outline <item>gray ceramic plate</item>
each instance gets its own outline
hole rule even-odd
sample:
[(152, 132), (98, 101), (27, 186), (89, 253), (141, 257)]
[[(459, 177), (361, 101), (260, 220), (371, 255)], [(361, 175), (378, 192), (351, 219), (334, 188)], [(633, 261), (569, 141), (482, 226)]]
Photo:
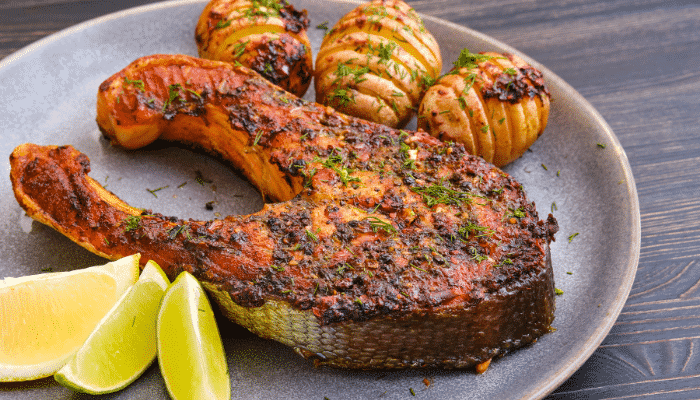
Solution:
[[(525, 156), (505, 169), (521, 181), (543, 217), (552, 210), (562, 227), (552, 248), (556, 285), (565, 292), (557, 298), (556, 332), (541, 338), (536, 344), (493, 362), (486, 374), (478, 376), (474, 372), (433, 370), (389, 372), (359, 372), (316, 368), (282, 345), (258, 338), (225, 320), (220, 322), (229, 364), (233, 397), (249, 399), (392, 399), (432, 398), (436, 399), (539, 398), (554, 390), (589, 357), (614, 323), (633, 283), (640, 247), (640, 219), (636, 188), (625, 153), (612, 131), (595, 109), (567, 84), (538, 63), (525, 57), (544, 72), (554, 98), (547, 131)], [(0, 132), (5, 177), (10, 173), (7, 158), (14, 147), (24, 142), (73, 145), (92, 158), (92, 176), (132, 205), (186, 218), (209, 219), (228, 214), (255, 212), (263, 206), (257, 191), (220, 163), (176, 147), (130, 153), (110, 147), (100, 135), (95, 124), (95, 96), (99, 83), (138, 57), (155, 53), (181, 53), (197, 55), (192, 32), (205, 1), (174, 1), (137, 8), (99, 18), (48, 37), (8, 57), (1, 63)], [(0, 180), (0, 230), (0, 277), (34, 274), (50, 266), (54, 271), (70, 270), (104, 262), (48, 228), (28, 219), (15, 201), (8, 178)], [(462, 49), (519, 52), (485, 35), (435, 18), (425, 17), (427, 26), (440, 43), (447, 69)], [(313, 47), (316, 52), (324, 31), (313, 28), (327, 20), (330, 26), (357, 3), (297, 0), (292, 3), (309, 11)], [(0, 384), (0, 398), (70, 398), (75, 395), (49, 379), (19, 384)], [(168, 398), (155, 364), (134, 384), (111, 398)], [(202, 185), (197, 183), (197, 172), (215, 182)], [(204, 208), (209, 201), (218, 201), (214, 211)]]

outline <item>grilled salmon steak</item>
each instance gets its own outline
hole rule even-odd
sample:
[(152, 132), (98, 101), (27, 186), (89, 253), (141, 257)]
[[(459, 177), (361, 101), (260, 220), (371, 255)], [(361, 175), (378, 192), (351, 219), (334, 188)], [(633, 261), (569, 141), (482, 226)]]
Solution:
[(468, 367), (533, 342), (549, 330), (554, 317), (554, 288), (549, 246), (558, 228), (555, 218), (539, 219), (534, 205), (514, 178), (480, 158), (467, 154), (462, 145), (442, 142), (424, 132), (401, 131), (341, 114), (330, 108), (296, 98), (245, 67), (180, 55), (153, 55), (135, 61), (99, 86), (96, 121), (113, 144), (134, 150), (157, 139), (189, 143), (220, 155), (247, 176), (268, 200), (263, 209), (255, 214), (205, 221), (185, 220), (129, 206), (88, 176), (90, 165), (86, 156), (70, 146), (20, 145), (11, 156), (11, 177), (16, 198), (31, 217), (50, 226), (96, 254), (112, 259), (135, 253), (159, 263), (171, 278), (186, 269), (200, 279), (230, 319), (261, 336), (282, 342), (318, 364), (349, 368)]

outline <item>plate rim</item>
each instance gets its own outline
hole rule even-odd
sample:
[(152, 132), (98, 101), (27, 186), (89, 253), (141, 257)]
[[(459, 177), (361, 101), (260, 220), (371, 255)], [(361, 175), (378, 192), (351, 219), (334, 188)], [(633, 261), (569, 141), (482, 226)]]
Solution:
[(600, 324), (595, 331), (594, 335), (590, 336), (574, 360), (558, 370), (556, 376), (545, 385), (532, 391), (524, 398), (533, 399), (543, 398), (554, 391), (581, 367), (595, 351), (605, 338), (618, 318), (625, 304), (633, 285), (638, 267), (641, 247), (641, 216), (637, 189), (635, 181), (627, 155), (619, 140), (607, 122), (593, 105), (571, 85), (548, 68), (526, 54), (507, 44), (490, 36), (462, 25), (436, 17), (419, 13), (423, 19), (444, 25), (467, 34), (495, 44), (521, 57), (541, 71), (548, 81), (553, 82), (570, 96), (575, 103), (582, 105), (585, 113), (591, 116), (596, 123), (602, 130), (609, 141), (606, 146), (612, 144), (612, 148), (618, 153), (627, 189), (627, 193), (630, 204), (632, 224), (631, 229), (632, 238), (629, 249), (632, 256), (628, 261), (626, 269), (627, 273), (617, 294), (612, 310), (605, 320), (605, 324)]
[[(631, 291), (638, 267), (641, 247), (641, 216), (637, 188), (627, 154), (612, 129), (596, 108), (582, 95), (568, 83), (548, 68), (521, 51), (493, 37), (465, 26), (434, 16), (418, 12), (423, 20), (441, 25), (502, 48), (506, 51), (518, 55), (537, 68), (547, 77), (548, 81), (553, 82), (570, 96), (572, 101), (581, 106), (583, 113), (589, 115), (608, 139), (606, 145), (611, 147), (618, 155), (617, 159), (620, 164), (626, 186), (626, 192), (629, 205), (631, 223), (630, 230), (631, 236), (628, 249), (631, 256), (627, 261), (624, 278), (619, 286), (609, 313), (597, 327), (594, 332), (585, 342), (580, 344), (580, 351), (559, 369), (545, 383), (522, 395), (522, 399), (540, 399), (553, 392), (583, 365), (604, 340), (619, 316)], [(0, 60), (0, 73), (18, 63), (32, 52), (38, 51), (54, 42), (103, 23), (153, 11), (170, 8), (177, 8), (192, 4), (208, 2), (210, 0), (167, 0), (133, 7), (110, 13), (75, 24), (46, 36), (19, 49)], [(325, 0), (336, 3), (363, 4), (362, 0)]]

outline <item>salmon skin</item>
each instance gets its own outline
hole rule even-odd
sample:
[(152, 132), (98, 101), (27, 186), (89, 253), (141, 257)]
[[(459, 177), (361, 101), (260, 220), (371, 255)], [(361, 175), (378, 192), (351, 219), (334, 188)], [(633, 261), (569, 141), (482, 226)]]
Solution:
[(468, 155), (462, 145), (441, 142), (425, 133), (398, 130), (337, 113), (332, 109), (294, 97), (246, 68), (182, 55), (155, 55), (138, 59), (100, 85), (97, 103), (97, 124), (114, 145), (134, 150), (157, 139), (189, 143), (223, 156), (257, 186), (267, 201), (261, 212), (206, 221), (184, 220), (128, 205), (88, 176), (90, 168), (87, 157), (71, 146), (20, 145), (10, 156), (12, 183), (17, 200), (32, 218), (47, 224), (94, 253), (112, 259), (135, 253), (159, 263), (171, 279), (186, 269), (203, 283), (228, 317), (257, 334), (286, 344), (318, 364), (349, 368), (468, 367), (530, 343), (551, 330), (555, 307), (553, 277), (549, 247), (559, 226), (551, 214), (542, 221), (516, 179), (478, 157)]

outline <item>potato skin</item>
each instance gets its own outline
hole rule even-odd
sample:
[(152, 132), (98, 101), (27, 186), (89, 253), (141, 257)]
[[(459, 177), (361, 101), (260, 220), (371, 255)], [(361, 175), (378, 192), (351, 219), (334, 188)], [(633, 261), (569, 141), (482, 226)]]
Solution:
[(313, 66), (311, 46), (306, 32), (309, 24), (306, 10), (298, 11), (285, 0), (212, 0), (205, 7), (200, 17), (195, 30), (195, 37), (200, 57), (220, 61), (238, 63), (254, 70), (273, 83), (301, 98), (311, 84)]
[(521, 156), (543, 132), (547, 124), (550, 102), (550, 95), (541, 73), (516, 55), (490, 52), (472, 54), (464, 49), (453, 69), (439, 79), (426, 93), (419, 107), (418, 127), (442, 140), (463, 143), (470, 153), (481, 157), (499, 167), (508, 164)]
[(438, 76), (442, 67), (440, 51), (436, 40), (427, 30), (418, 14), (404, 2), (399, 0), (375, 0), (359, 6), (341, 18), (324, 38), (316, 60), (315, 75), (316, 102), (331, 106), (344, 113), (396, 128), (404, 127), (411, 119), (425, 91)]

